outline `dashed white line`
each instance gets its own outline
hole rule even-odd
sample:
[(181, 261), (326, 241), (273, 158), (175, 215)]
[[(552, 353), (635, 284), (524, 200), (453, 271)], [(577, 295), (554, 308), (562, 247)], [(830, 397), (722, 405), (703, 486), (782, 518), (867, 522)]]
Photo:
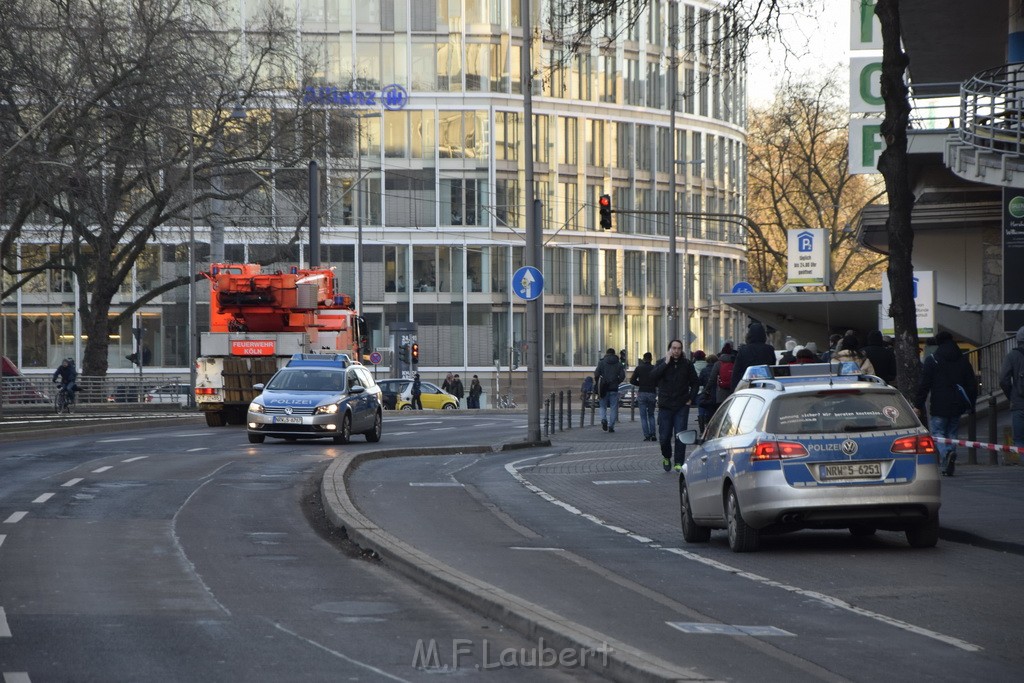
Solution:
[(42, 494), (32, 501), (33, 503), (37, 504), (44, 503), (54, 496), (55, 494), (51, 492), (46, 493)]
[(142, 455), (144, 456), (138, 456), (122, 460), (123, 463), (129, 463), (148, 458), (150, 456), (146, 456)]
[(651, 484), (649, 480), (642, 479), (640, 480), (596, 480), (592, 482), (595, 485), (612, 485), (635, 484)]
[(563, 548), (555, 547), (530, 547), (516, 546), (512, 546), (508, 549), (514, 550), (535, 551), (540, 551), (559, 552), (564, 550)]
[(822, 603), (830, 607), (843, 609), (853, 613), (903, 630), (930, 638), (969, 652), (982, 651), (982, 647), (969, 642), (856, 606), (838, 598), (822, 593), (789, 585), (739, 569), (696, 553), (677, 548), (664, 547), (654, 544), (652, 540), (629, 530), (612, 524), (592, 514), (584, 512), (578, 508), (555, 497), (528, 481), (518, 471), (519, 465), (535, 460), (540, 460), (555, 456), (555, 452), (511, 462), (505, 465), (506, 471), (523, 486), (547, 501), (575, 515), (579, 516), (607, 529), (633, 539), (653, 549), (671, 553), (742, 578), (799, 595)]
[(3, 679), (4, 683), (30, 683), (30, 679), (27, 672), (3, 672)]
[(63, 487), (70, 487), (74, 486), (83, 481), (83, 478), (73, 478), (60, 485)]
[(112, 466), (104, 466), (91, 471), (94, 473), (102, 473), (107, 471), (113, 468)]
[(18, 522), (28, 515), (28, 511), (19, 511), (11, 514), (3, 523), (9, 524), (13, 524)]
[(187, 450), (186, 452), (195, 452), (199, 451), (208, 450), (208, 447), (195, 447), (197, 448), (192, 448)]
[(446, 431), (460, 429), (457, 427), (442, 427), (438, 428), (432, 428), (431, 431)]
[(464, 485), (458, 482), (409, 482), (409, 486), (416, 487), (463, 487)]
[(0, 607), (0, 637), (11, 637), (12, 635), (6, 618), (6, 614), (4, 608)]
[(124, 437), (120, 438), (112, 438), (108, 439), (98, 440), (97, 443), (113, 443), (122, 442), (141, 441), (145, 439), (142, 437)]
[(397, 436), (413, 434), (418, 433), (414, 431), (404, 431), (402, 432), (388, 432), (389, 437), (390, 436)]
[(6, 535), (0, 534), (0, 546), (2, 546), (6, 538)]

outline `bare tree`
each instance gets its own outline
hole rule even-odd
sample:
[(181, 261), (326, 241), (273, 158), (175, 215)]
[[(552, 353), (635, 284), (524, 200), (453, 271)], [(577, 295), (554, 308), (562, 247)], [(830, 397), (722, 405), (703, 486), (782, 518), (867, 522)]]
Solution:
[(850, 225), (862, 209), (880, 197), (880, 183), (872, 176), (848, 174), (848, 109), (840, 104), (840, 91), (835, 76), (831, 75), (816, 83), (804, 82), (790, 83), (779, 90), (771, 106), (751, 112), (748, 139), (748, 214), (753, 222), (748, 231), (748, 276), (760, 291), (776, 291), (787, 281), (787, 230), (823, 227), (829, 231), (835, 290), (878, 288), (886, 259), (860, 249)]
[[(240, 31), (216, 0), (173, 0), (157, 3), (140, 0), (98, 0), (88, 3), (65, 0), (0, 0), (0, 154), (0, 185), (7, 228), (0, 242), (0, 259), (16, 287), (45, 269), (60, 269), (76, 280), (82, 293), (78, 309), (88, 338), (83, 359), (84, 374), (103, 375), (107, 369), (108, 335), (143, 304), (196, 276), (193, 272), (163, 283), (112, 317), (112, 301), (161, 228), (209, 221), (232, 206), (269, 206), (268, 186), (274, 179), (262, 168), (295, 168), (323, 143), (322, 112), (313, 112), (302, 103), (303, 75), (309, 71), (299, 54), (295, 29), (270, 8)], [(46, 238), (60, 248), (28, 271), (12, 273), (11, 246), (26, 230), (47, 231)]]

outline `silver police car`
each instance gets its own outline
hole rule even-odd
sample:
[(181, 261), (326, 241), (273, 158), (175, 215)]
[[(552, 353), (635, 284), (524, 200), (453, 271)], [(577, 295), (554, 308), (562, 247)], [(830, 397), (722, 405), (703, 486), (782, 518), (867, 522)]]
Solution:
[(736, 552), (755, 551), (762, 536), (805, 529), (847, 529), (856, 536), (872, 535), (879, 529), (904, 531), (911, 547), (931, 547), (937, 543), (939, 526), (940, 478), (936, 445), (904, 397), (877, 377), (860, 374), (855, 363), (750, 367), (739, 386), (715, 414), (701, 437), (693, 430), (678, 435), (684, 443), (698, 444), (688, 452), (678, 483), (683, 537), (689, 543), (707, 542), (713, 529), (727, 529), (730, 548)]
[(354, 433), (364, 434), (368, 442), (379, 442), (382, 432), (382, 407), (381, 391), (365, 367), (351, 361), (343, 354), (331, 355), (297, 354), (264, 385), (254, 385), (263, 392), (251, 402), (247, 414), (247, 435), (250, 443), (263, 443), (268, 436), (292, 441), (301, 438), (330, 438), (337, 444), (346, 444)]

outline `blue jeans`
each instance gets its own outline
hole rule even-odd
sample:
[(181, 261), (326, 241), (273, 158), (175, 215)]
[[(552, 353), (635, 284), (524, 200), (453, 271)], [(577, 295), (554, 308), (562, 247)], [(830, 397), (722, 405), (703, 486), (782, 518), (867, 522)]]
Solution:
[(638, 392), (636, 396), (639, 409), (642, 432), (645, 438), (655, 436), (657, 432), (655, 417), (656, 393), (652, 392)]
[(687, 429), (690, 406), (685, 405), (679, 408), (659, 408), (658, 413), (659, 440), (663, 458), (672, 460), (673, 454), (673, 441), (675, 452), (675, 464), (682, 465), (685, 459), (685, 445), (675, 438), (676, 434)]
[[(958, 429), (960, 417), (945, 417), (932, 415), (930, 418), (930, 430), (933, 436), (951, 439), (956, 439), (958, 434)], [(940, 460), (940, 466), (945, 467), (947, 459), (951, 456), (955, 456), (956, 452), (956, 446), (952, 444), (944, 444), (938, 444), (938, 452), (944, 455)]]
[(599, 404), (600, 410), (600, 418), (602, 422), (607, 422), (609, 428), (613, 428), (617, 420), (618, 414), (618, 403), (619, 395), (617, 390), (610, 390), (604, 397), (600, 398)]
[(1013, 436), (1013, 445), (1017, 447), (1024, 447), (1024, 410), (1011, 410), (1011, 421)]

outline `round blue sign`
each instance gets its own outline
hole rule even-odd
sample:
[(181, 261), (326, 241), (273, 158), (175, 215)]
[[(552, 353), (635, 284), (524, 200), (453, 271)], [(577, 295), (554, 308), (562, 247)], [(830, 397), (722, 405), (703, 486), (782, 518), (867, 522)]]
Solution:
[(393, 111), (402, 109), (408, 101), (408, 93), (401, 85), (395, 84), (391, 84), (384, 87), (381, 92), (381, 101), (384, 109)]
[(515, 271), (512, 280), (512, 285), (514, 293), (520, 298), (528, 301), (533, 300), (539, 297), (543, 291), (544, 286), (543, 275), (537, 268), (530, 266), (524, 266)]
[(372, 352), (369, 357), (370, 362), (375, 365), (380, 363), (382, 360), (382, 355), (378, 352)]
[(749, 283), (744, 281), (740, 281), (735, 284), (732, 288), (731, 292), (735, 294), (743, 294), (754, 293), (754, 287)]

